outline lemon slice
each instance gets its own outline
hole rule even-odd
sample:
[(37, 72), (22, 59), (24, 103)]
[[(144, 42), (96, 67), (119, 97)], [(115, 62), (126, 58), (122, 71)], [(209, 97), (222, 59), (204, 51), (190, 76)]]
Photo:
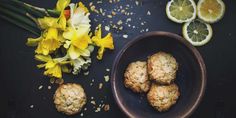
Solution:
[(195, 0), (172, 0), (168, 2), (166, 8), (166, 13), (169, 19), (177, 23), (182, 23), (191, 21), (196, 18), (196, 5), (194, 1)]
[(184, 38), (192, 44), (192, 45), (197, 46), (201, 46), (209, 42), (212, 37), (213, 32), (211, 27), (210, 25), (199, 20), (193, 20), (195, 21), (188, 22), (184, 24), (183, 29), (183, 34)]
[(223, 1), (221, 0), (199, 0), (197, 7), (198, 13), (198, 17), (202, 20), (208, 23), (214, 23), (220, 20), (224, 15), (225, 9), (225, 5)]

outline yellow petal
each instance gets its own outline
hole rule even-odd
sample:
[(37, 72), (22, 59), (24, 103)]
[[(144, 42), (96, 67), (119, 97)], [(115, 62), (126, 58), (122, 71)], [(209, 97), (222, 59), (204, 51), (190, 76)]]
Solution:
[(61, 45), (60, 38), (58, 38), (58, 30), (54, 28), (49, 28), (46, 33), (45, 31), (43, 35), (46, 37), (40, 42), (39, 42), (38, 46), (35, 52), (38, 54), (48, 55), (50, 52), (54, 51), (60, 47)]
[(44, 75), (52, 77), (61, 78), (62, 78), (62, 73), (61, 68), (59, 64), (57, 64), (55, 65), (44, 72)]
[(102, 59), (103, 55), (104, 52), (106, 48), (113, 50), (114, 49), (113, 38), (111, 33), (109, 33), (103, 38), (101, 37), (102, 33), (101, 29), (101, 25), (100, 24), (97, 28), (97, 30), (95, 32), (95, 36), (92, 37), (93, 44), (94, 42), (96, 46), (100, 47), (100, 50), (99, 48), (97, 57), (100, 61)]
[(46, 29), (50, 27), (57, 26), (57, 24), (58, 18), (49, 17), (45, 17), (43, 18), (39, 18), (37, 19), (40, 27), (42, 29)]
[(81, 8), (85, 13), (89, 13), (87, 6), (86, 8), (85, 5), (81, 2), (79, 2), (79, 8)]
[(107, 34), (103, 39), (96, 39), (96, 38), (93, 40), (97, 46), (107, 48), (112, 50), (113, 48), (114, 50), (113, 38), (111, 33)]
[(56, 5), (56, 10), (58, 11), (62, 11), (63, 10), (69, 5), (70, 1), (71, 0), (58, 0), (58, 1)]
[(44, 48), (43, 49), (43, 45), (44, 45), (41, 41), (38, 45), (37, 49), (34, 51), (38, 54), (48, 55), (49, 54), (49, 50)]
[(55, 28), (49, 28), (47, 31), (46, 39), (53, 39), (58, 40), (58, 30)]
[(46, 55), (42, 55), (36, 54), (35, 57), (35, 59), (39, 61), (46, 62), (52, 61), (52, 59), (50, 55), (44, 56)]
[(72, 27), (68, 27), (64, 33), (63, 31), (63, 37), (66, 39), (71, 40), (75, 34), (75, 33)]
[(39, 69), (45, 67), (45, 64), (40, 64), (36, 66), (39, 68)]
[(104, 51), (105, 51), (105, 48), (104, 47), (100, 47), (98, 51), (97, 59), (100, 60), (102, 60)]
[(61, 12), (61, 14), (58, 20), (58, 25), (57, 23), (58, 26), (57, 27), (63, 30), (67, 29), (66, 28), (66, 18), (63, 12)]
[(48, 61), (45, 66), (45, 69), (53, 68), (57, 63), (53, 62), (53, 60), (49, 61)]
[(97, 30), (95, 32), (95, 36), (100, 39), (102, 38), (101, 34), (102, 34), (101, 28), (101, 24), (100, 23), (97, 27)]
[(63, 30), (65, 30), (66, 26), (66, 18), (63, 12), (62, 12), (60, 16), (59, 17), (59, 18), (50, 17), (38, 18), (37, 20), (39, 25), (41, 29), (45, 29), (53, 27), (51, 28), (59, 28)]
[(77, 37), (73, 38), (71, 44), (80, 49), (81, 50), (83, 50), (87, 48), (89, 43), (90, 37), (86, 36), (82, 36), (84, 37)]
[(38, 38), (33, 39), (35, 38), (28, 38), (27, 41), (26, 45), (29, 46), (37, 46), (38, 44), (42, 39), (42, 37), (38, 37)]
[(77, 48), (72, 45), (71, 45), (69, 49), (68, 48), (68, 53), (71, 59), (75, 59), (79, 57), (81, 53), (81, 51)]

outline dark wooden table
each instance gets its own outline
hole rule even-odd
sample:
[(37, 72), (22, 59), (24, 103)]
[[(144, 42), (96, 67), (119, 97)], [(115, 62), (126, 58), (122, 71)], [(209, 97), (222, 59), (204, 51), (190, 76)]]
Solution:
[[(27, 37), (35, 37), (34, 35), (11, 24), (1, 19), (0, 20), (0, 65), (0, 74), (0, 84), (1, 100), (0, 108), (1, 118), (63, 118), (67, 117), (56, 111), (53, 102), (53, 95), (57, 85), (51, 85), (48, 78), (43, 76), (43, 71), (36, 68), (37, 61), (34, 60), (34, 49), (26, 46), (25, 44)], [(112, 95), (110, 83), (105, 83), (103, 76), (111, 73), (106, 72), (106, 68), (111, 68), (114, 59), (117, 53), (122, 47), (126, 43), (132, 38), (141, 34), (140, 31), (148, 29), (148, 31), (168, 31), (181, 35), (182, 25), (174, 23), (167, 19), (165, 12), (165, 6), (168, 0), (139, 0), (143, 2), (142, 6), (136, 6), (134, 0), (126, 0), (112, 5), (105, 0), (96, 7), (106, 9), (108, 13), (113, 9), (122, 6), (129, 5), (134, 7), (129, 9), (135, 14), (131, 16), (126, 16), (119, 14), (112, 19), (97, 16), (96, 13), (92, 13), (91, 17), (92, 21), (98, 20), (98, 22), (92, 22), (92, 26), (95, 27), (99, 22), (104, 21), (103, 26), (110, 25), (109, 21), (117, 22), (119, 20), (125, 20), (130, 17), (132, 18), (131, 27), (125, 24), (123, 30), (118, 32), (116, 30), (112, 30), (115, 40), (115, 51), (110, 51), (106, 52), (103, 60), (99, 61), (95, 59), (96, 53), (93, 53), (93, 61), (90, 69), (90, 73), (87, 77), (82, 74), (77, 76), (69, 75), (64, 75), (65, 82), (73, 82), (80, 83), (84, 87), (89, 99), (89, 103), (85, 106), (88, 110), (83, 112), (84, 117), (108, 117), (117, 118), (126, 117), (119, 109), (114, 100)], [(208, 77), (205, 95), (201, 103), (196, 111), (192, 116), (194, 118), (236, 118), (236, 94), (235, 90), (236, 80), (236, 29), (236, 0), (224, 0), (226, 7), (226, 12), (224, 18), (219, 22), (212, 25), (214, 32), (212, 41), (205, 46), (198, 48), (204, 59), (206, 64)], [(110, 104), (111, 109), (107, 112), (102, 111), (97, 113), (90, 102), (93, 96), (97, 103), (103, 101), (107, 104)], [(57, 1), (40, 0), (42, 1), (30, 0), (22, 0), (28, 3), (42, 7), (53, 8), (56, 2)], [(102, 90), (98, 89), (98, 83), (104, 83), (104, 86)], [(128, 34), (128, 39), (123, 38), (123, 34)], [(41, 90), (37, 89), (40, 85), (44, 85)], [(70, 118), (80, 117), (80, 114), (73, 116)], [(49, 85), (53, 88), (50, 90), (46, 89)], [(140, 23), (144, 21), (146, 22), (143, 27)], [(87, 0), (85, 4), (88, 5), (91, 0)], [(93, 86), (90, 86), (90, 84), (94, 78)], [(151, 15), (146, 15), (149, 10)], [(29, 107), (33, 104), (33, 108)], [(134, 26), (136, 28), (130, 28)]]

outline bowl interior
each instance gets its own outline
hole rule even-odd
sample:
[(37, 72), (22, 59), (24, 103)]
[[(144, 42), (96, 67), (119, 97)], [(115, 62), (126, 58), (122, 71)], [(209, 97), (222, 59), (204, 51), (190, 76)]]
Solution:
[[(112, 85), (115, 98), (118, 104), (121, 108), (128, 116), (133, 117), (162, 117), (160, 118), (173, 117), (184, 116), (189, 115), (192, 111), (197, 105), (202, 95), (201, 95), (204, 89), (204, 84), (203, 86), (204, 81), (202, 76), (204, 73), (202, 70), (201, 65), (198, 58), (201, 58), (201, 56), (197, 58), (193, 51), (185, 43), (181, 42), (182, 38), (175, 35), (160, 35), (147, 35), (137, 38), (126, 45), (116, 58), (116, 61), (113, 67), (112, 78)], [(129, 63), (139, 60), (143, 60), (143, 61), (147, 60), (147, 57), (159, 51), (163, 51), (172, 54), (176, 59), (179, 65), (179, 68), (175, 82), (179, 86), (180, 92), (180, 96), (177, 102), (171, 109), (166, 112), (161, 113), (154, 110), (148, 103), (146, 98), (146, 94), (140, 94), (134, 93), (130, 90), (126, 88), (123, 83), (124, 79), (123, 77), (125, 70)]]

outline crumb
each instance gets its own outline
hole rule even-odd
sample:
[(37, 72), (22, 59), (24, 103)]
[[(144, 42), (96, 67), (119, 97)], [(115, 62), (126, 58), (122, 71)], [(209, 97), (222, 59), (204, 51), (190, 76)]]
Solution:
[(84, 71), (84, 75), (89, 75), (89, 71), (85, 72)]
[(125, 34), (124, 33), (123, 38), (128, 38), (128, 36), (129, 35)]
[(122, 25), (123, 21), (122, 23), (122, 20), (119, 20), (117, 23), (117, 25)]
[(33, 107), (34, 109), (34, 105), (30, 105), (31, 110)]
[(107, 15), (108, 18), (112, 18), (112, 15)]
[(151, 15), (151, 12), (149, 11), (148, 10), (147, 15)]
[(101, 108), (99, 107), (94, 111), (96, 112), (100, 112), (101, 110)]
[(93, 99), (93, 101), (91, 101), (91, 104), (96, 105), (96, 103)]
[(38, 88), (38, 90), (41, 90), (43, 87), (43, 85), (40, 85)]
[(109, 72), (111, 70), (107, 68), (106, 71)]
[(64, 80), (62, 79), (56, 79), (55, 82), (57, 84), (63, 84), (64, 82)]
[(99, 83), (99, 89), (102, 89), (103, 85), (102, 83)]
[(110, 109), (109, 103), (108, 105), (107, 103), (104, 107), (104, 111), (109, 111)]
[(49, 91), (51, 88), (51, 86), (48, 86)]
[(82, 113), (80, 114), (81, 118), (84, 114)]
[(52, 85), (55, 81), (55, 78), (50, 78), (50, 82)]
[(105, 81), (108, 82), (109, 80), (109, 76), (107, 75), (108, 76), (104, 76)]
[(110, 27), (109, 26), (105, 26), (105, 30), (108, 31), (110, 30)]

